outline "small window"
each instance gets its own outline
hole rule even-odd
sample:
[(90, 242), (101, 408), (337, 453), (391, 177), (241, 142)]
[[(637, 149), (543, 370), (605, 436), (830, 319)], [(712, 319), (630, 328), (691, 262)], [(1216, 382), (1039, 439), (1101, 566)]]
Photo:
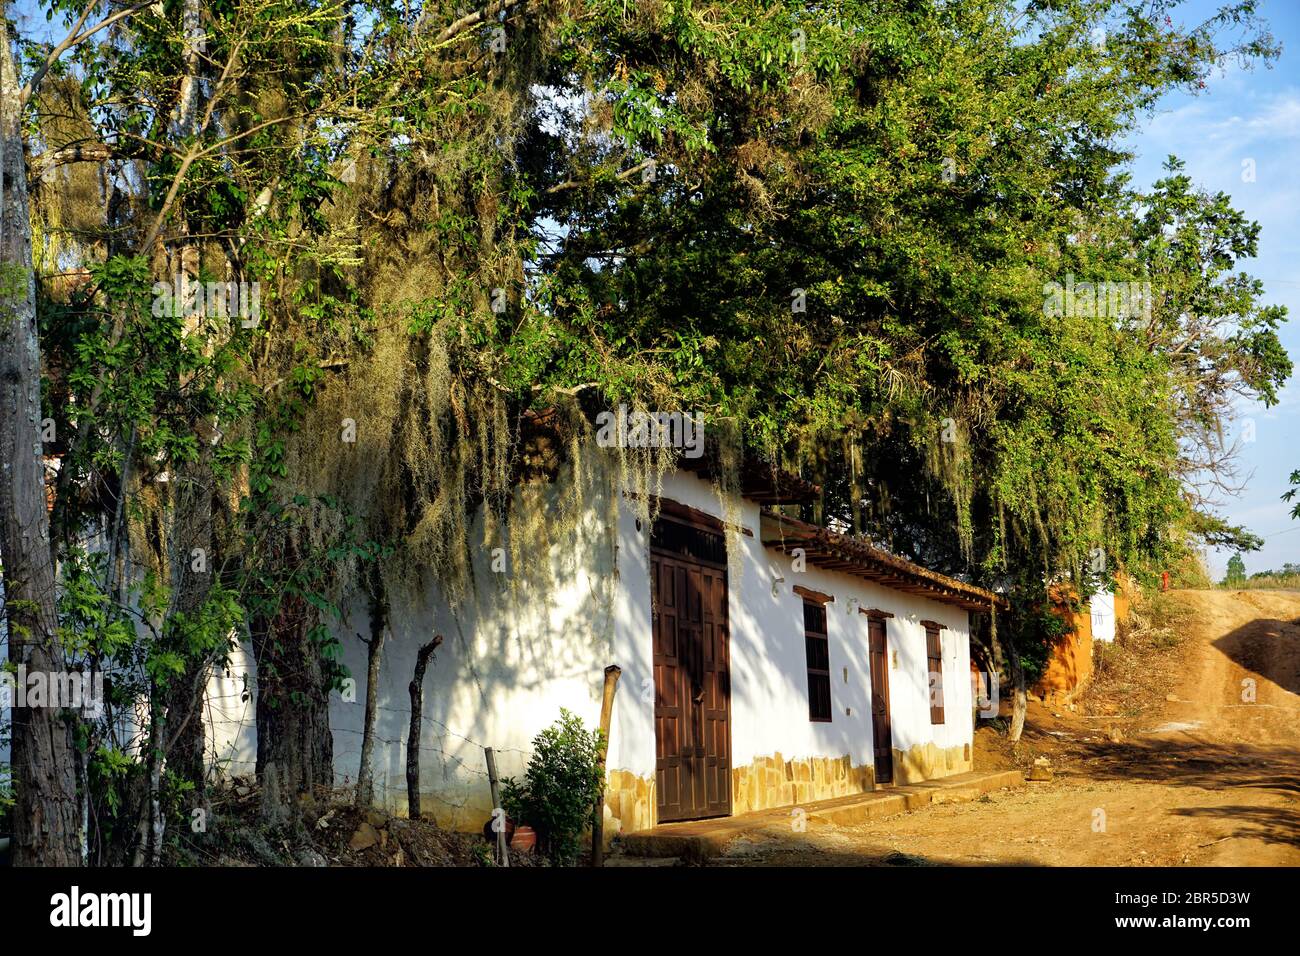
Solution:
[(823, 604), (804, 599), (805, 643), (809, 693), (809, 721), (828, 722), (832, 719), (831, 708), (829, 654), (826, 611)]
[(944, 724), (944, 714), (942, 644), (940, 628), (926, 623), (926, 634), (928, 669), (928, 680), (930, 704), (930, 715), (932, 724)]

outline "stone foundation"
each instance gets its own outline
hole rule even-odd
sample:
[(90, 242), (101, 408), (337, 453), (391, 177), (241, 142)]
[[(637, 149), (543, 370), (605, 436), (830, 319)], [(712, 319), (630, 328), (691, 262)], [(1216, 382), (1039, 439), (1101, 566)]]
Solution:
[(732, 769), (732, 815), (873, 791), (874, 787), (874, 772), (870, 765), (853, 767), (849, 756), (784, 759), (779, 752), (772, 756), (757, 758), (748, 765)]
[(972, 767), (971, 747), (969, 743), (941, 749), (932, 743), (915, 746), (907, 751), (893, 750), (894, 781), (900, 784), (910, 784), (970, 771)]
[(654, 828), (657, 821), (657, 798), (654, 778), (641, 777), (629, 771), (621, 770), (608, 770), (606, 778), (604, 835), (607, 841), (619, 832), (632, 832)]
[[(732, 768), (732, 815), (782, 807), (792, 807), (807, 803), (874, 791), (874, 769), (871, 765), (853, 766), (850, 756), (786, 759), (778, 752), (771, 756), (755, 758), (750, 764)], [(654, 780), (623, 770), (608, 770), (605, 800), (605, 834), (607, 840), (619, 833), (632, 833), (656, 827), (657, 804)], [(928, 743), (905, 751), (894, 750), (894, 776), (897, 783), (906, 784), (968, 772), (973, 768), (970, 743), (944, 748)]]

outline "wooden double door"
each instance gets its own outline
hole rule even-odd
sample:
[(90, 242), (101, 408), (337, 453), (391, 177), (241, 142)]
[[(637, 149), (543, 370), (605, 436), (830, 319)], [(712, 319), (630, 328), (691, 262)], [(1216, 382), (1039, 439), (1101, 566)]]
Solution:
[(651, 541), (653, 661), (655, 690), (656, 782), (658, 820), (665, 822), (730, 814), (730, 688), (725, 547), (721, 532), (662, 517), (655, 524)]

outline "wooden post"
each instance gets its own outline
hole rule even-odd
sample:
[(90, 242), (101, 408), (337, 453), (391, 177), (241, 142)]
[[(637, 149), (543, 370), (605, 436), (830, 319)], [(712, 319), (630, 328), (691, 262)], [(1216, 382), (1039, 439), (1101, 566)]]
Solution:
[(594, 811), (592, 831), (592, 867), (603, 867), (604, 770), (612, 715), (612, 709), (618, 681), (621, 675), (621, 668), (616, 665), (611, 665), (606, 668), (600, 722), (601, 741), (598, 754), (598, 763), (602, 778), (601, 792), (597, 799)]
[(431, 641), (421, 647), (418, 652), (413, 678), (408, 687), (411, 703), (407, 747), (406, 773), (408, 797), (408, 815), (412, 820), (421, 819), (419, 782), (420, 770), (420, 743), (422, 728), (423, 689), (424, 677), (428, 661), (443, 641), (442, 635), (435, 635)]
[[(499, 783), (493, 748), (487, 747), (485, 751), (493, 808), (493, 823), (497, 822), (496, 810), (501, 809), (499, 790)], [(503, 812), (500, 818), (501, 828), (495, 830), (498, 859), (499, 864), (505, 868), (509, 868), (509, 859), (506, 841), (506, 821)]]

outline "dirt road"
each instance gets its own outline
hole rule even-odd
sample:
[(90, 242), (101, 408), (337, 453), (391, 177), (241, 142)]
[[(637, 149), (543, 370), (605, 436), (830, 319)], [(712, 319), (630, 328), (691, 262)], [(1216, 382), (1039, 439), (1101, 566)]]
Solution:
[(1174, 596), (1191, 610), (1174, 653), (1182, 656), (1174, 691), (1156, 709), (1133, 720), (1108, 715), (1049, 711), (1036, 703), (1016, 758), (1027, 763), (1038, 754), (1051, 758), (1054, 780), (1029, 784), (1026, 790), (996, 792), (969, 804), (941, 805), (855, 827), (817, 826), (802, 834), (766, 829), (737, 842), (720, 865), (977, 865), (1000, 864), (1097, 865), (1300, 865), (1300, 592), (1186, 592)]

